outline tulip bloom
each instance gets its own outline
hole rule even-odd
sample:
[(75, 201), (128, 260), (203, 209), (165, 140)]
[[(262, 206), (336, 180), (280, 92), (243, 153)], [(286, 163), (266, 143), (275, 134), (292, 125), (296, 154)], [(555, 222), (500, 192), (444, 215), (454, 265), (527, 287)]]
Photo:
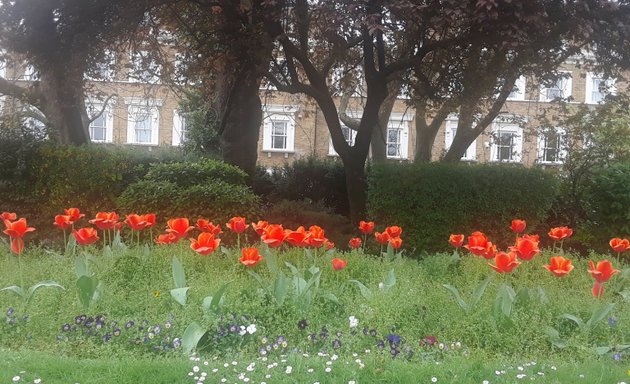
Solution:
[(219, 224), (215, 225), (211, 222), (207, 220), (203, 219), (198, 219), (196, 225), (197, 228), (203, 232), (207, 232), (212, 233), (216, 236), (222, 233), (222, 232), (221, 228)]
[(614, 238), (610, 240), (609, 244), (610, 246), (615, 252), (620, 253), (630, 249), (630, 242), (628, 239)]
[(160, 234), (155, 240), (157, 244), (167, 245), (168, 244), (172, 244), (178, 242), (180, 238), (175, 234), (173, 233), (167, 233), (165, 234)]
[(71, 217), (67, 215), (55, 215), (55, 220), (53, 224), (62, 230), (66, 230), (70, 228), (72, 225)]
[(516, 254), (513, 252), (508, 253), (502, 252), (498, 252), (495, 257), (495, 265), (487, 264), (492, 268), (499, 273), (508, 273), (512, 272), (515, 267), (521, 264), (516, 258)]
[(270, 224), (266, 221), (262, 221), (262, 220), (256, 223), (252, 223), (252, 227), (259, 236), (260, 236), (263, 234), (264, 228), (268, 226)]
[(593, 297), (598, 298), (600, 298), (602, 295), (603, 297), (604, 289), (604, 284), (597, 281), (593, 284), (592, 293)]
[(82, 245), (89, 245), (94, 243), (98, 241), (99, 239), (96, 229), (90, 227), (82, 228), (78, 230), (73, 230), (72, 234), (73, 234), (77, 244)]
[(89, 220), (90, 223), (96, 225), (97, 228), (101, 230), (109, 230), (115, 228), (115, 227), (119, 220), (119, 215), (115, 212), (97, 212), (95, 219)]
[(86, 215), (79, 212), (81, 211), (77, 208), (69, 208), (64, 210), (66, 215), (69, 216), (72, 223), (73, 224), (80, 219)]
[(400, 237), (402, 233), (402, 228), (398, 226), (390, 226), (385, 229), (385, 232), (390, 236), (388, 237), (393, 238)]
[(464, 248), (468, 249), (472, 253), (476, 255), (480, 256), (484, 255), (487, 251), (488, 240), (484, 233), (479, 231), (475, 231), (468, 238), (468, 244), (464, 245)]
[(283, 232), (285, 232), (284, 239), (293, 246), (300, 247), (308, 246), (309, 244), (308, 240), (311, 234), (309, 231), (308, 233), (302, 225), (294, 231), (288, 229)]
[(521, 233), (525, 230), (526, 226), (526, 222), (525, 220), (515, 219), (513, 221), (512, 219), (511, 227), (512, 231), (517, 233)]
[(453, 247), (458, 248), (462, 246), (464, 241), (465, 236), (462, 234), (451, 234), (449, 238), (449, 242)]
[(374, 228), (374, 222), (359, 221), (359, 230), (365, 235), (371, 234), (373, 232)]
[(562, 277), (567, 275), (570, 271), (574, 269), (574, 267), (571, 263), (571, 260), (565, 258), (561, 256), (556, 256), (551, 258), (549, 265), (542, 266), (553, 274), (558, 277)]
[(334, 248), (335, 244), (327, 239), (325, 243), (324, 244), (324, 248), (325, 246), (326, 250), (330, 250)]
[(614, 275), (620, 271), (616, 269), (613, 269), (612, 263), (608, 260), (604, 260), (597, 263), (597, 266), (594, 265), (593, 261), (589, 261), (590, 266), (590, 270), (588, 271), (597, 282), (602, 283), (607, 281)]
[(325, 231), (319, 226), (314, 225), (309, 228), (309, 235), (307, 241), (310, 246), (315, 247), (319, 247), (323, 246), (327, 239), (325, 236)]
[(35, 227), (28, 227), (27, 222), (25, 218), (22, 218), (16, 221), (4, 220), (4, 223), (6, 228), (3, 232), (12, 238), (22, 238), (26, 233), (30, 232), (35, 231)]
[(232, 217), (226, 225), (229, 229), (235, 233), (239, 234), (244, 232), (246, 230), (245, 229), (250, 225), (246, 224), (246, 219), (242, 217)]
[(252, 267), (258, 264), (263, 258), (259, 253), (258, 248), (243, 248), (242, 251), (242, 256), (239, 260), (242, 264), (248, 267)]
[(168, 220), (166, 232), (175, 234), (179, 239), (185, 237), (190, 230), (194, 229), (194, 227), (189, 225), (189, 220), (186, 218), (177, 218)]
[(336, 258), (335, 257), (332, 261), (332, 265), (334, 270), (336, 271), (344, 269), (347, 265), (347, 261), (342, 259)]
[(190, 247), (196, 252), (204, 256), (208, 255), (215, 251), (218, 247), (221, 241), (220, 239), (216, 239), (213, 233), (204, 232), (199, 234), (197, 239), (192, 238), (190, 239), (191, 243)]
[(495, 245), (488, 241), (486, 245), (486, 249), (485, 250), (480, 256), (484, 257), (486, 259), (490, 259), (494, 258), (497, 252), (497, 249)]
[(126, 216), (125, 222), (132, 230), (136, 231), (140, 231), (146, 228), (149, 224), (147, 221), (147, 215), (139, 215), (134, 213)]
[(548, 234), (550, 238), (551, 238), (556, 241), (560, 241), (571, 236), (573, 234), (573, 230), (572, 229), (565, 226), (563, 227), (558, 227), (552, 228)]
[(19, 255), (21, 255), (22, 252), (24, 248), (24, 242), (22, 238), (14, 238), (11, 240), (11, 244), (10, 248), (12, 253)]
[(361, 247), (362, 241), (360, 238), (356, 237), (355, 238), (351, 238), (349, 241), (349, 247), (352, 249), (356, 249)]
[(376, 240), (379, 244), (384, 245), (388, 243), (390, 239), (390, 237), (388, 233), (386, 232), (381, 233), (377, 232), (375, 232), (375, 236)]
[(532, 238), (523, 238), (517, 237), (516, 244), (515, 246), (510, 247), (510, 250), (516, 252), (519, 259), (524, 260), (530, 260), (541, 251), (538, 247), (538, 242), (533, 240)]
[(395, 238), (390, 238), (389, 243), (392, 247), (394, 249), (399, 249), (402, 245), (403, 240), (399, 237), (393, 237)]
[(0, 220), (4, 221), (5, 220), (13, 221), (17, 219), (17, 214), (12, 212), (2, 212), (0, 215)]
[(282, 225), (274, 224), (270, 224), (265, 227), (261, 236), (261, 240), (265, 243), (272, 248), (276, 248), (280, 246), (283, 242), (285, 238), (285, 233)]

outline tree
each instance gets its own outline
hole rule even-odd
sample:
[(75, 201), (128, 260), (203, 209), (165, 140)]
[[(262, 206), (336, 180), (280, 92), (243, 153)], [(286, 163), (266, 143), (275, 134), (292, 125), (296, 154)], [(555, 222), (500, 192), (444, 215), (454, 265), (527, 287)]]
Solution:
[(37, 71), (39, 79), (26, 85), (20, 85), (0, 77), (0, 93), (12, 97), (41, 111), (58, 141), (65, 144), (84, 144), (90, 141), (88, 129), (89, 121), (85, 105), (85, 74), (100, 62), (104, 61), (105, 47), (110, 46), (120, 37), (129, 35), (143, 19), (145, 11), (152, 5), (150, 0), (131, 2), (123, 0), (19, 0), (21, 1), (4, 2), (0, 8), (0, 45), (5, 51), (7, 60), (24, 60)]

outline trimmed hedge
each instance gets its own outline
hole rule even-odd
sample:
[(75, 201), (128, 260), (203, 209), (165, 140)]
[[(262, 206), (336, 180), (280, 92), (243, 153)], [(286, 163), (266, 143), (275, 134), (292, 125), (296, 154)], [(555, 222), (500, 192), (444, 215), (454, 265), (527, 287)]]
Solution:
[(543, 222), (556, 195), (557, 183), (556, 178), (542, 170), (501, 165), (478, 165), (431, 163), (416, 165), (374, 165), (369, 173), (368, 209), (370, 217), (379, 225), (401, 225), (407, 249), (430, 252), (449, 250), (448, 238), (451, 233), (463, 233), (467, 235), (476, 230), (484, 231), (491, 240), (502, 248), (513, 241), (513, 234), (508, 230), (513, 217), (527, 220), (529, 233), (533, 233), (537, 225)]
[(215, 160), (204, 160), (196, 163), (192, 162), (183, 163), (161, 164), (153, 166), (142, 180), (132, 184), (118, 197), (117, 204), (121, 210), (128, 212), (155, 213), (160, 217), (164, 219), (176, 217), (187, 217), (191, 219), (204, 218), (212, 219), (215, 223), (224, 223), (231, 217), (237, 215), (252, 219), (260, 214), (260, 201), (245, 184), (246, 174), (237, 168)]
[(630, 235), (630, 163), (618, 163), (606, 168), (601, 169), (596, 173), (589, 190), (591, 198), (592, 208), (591, 224), (593, 233), (601, 242), (607, 246), (608, 240), (612, 237), (622, 237)]

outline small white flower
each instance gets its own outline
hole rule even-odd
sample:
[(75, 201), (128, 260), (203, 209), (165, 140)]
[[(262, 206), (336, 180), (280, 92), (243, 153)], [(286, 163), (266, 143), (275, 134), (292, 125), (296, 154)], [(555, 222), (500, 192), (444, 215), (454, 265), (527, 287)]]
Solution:
[(215, 369), (212, 369), (213, 374), (214, 373), (218, 372), (218, 368), (213, 368)]
[(379, 290), (383, 290), (384, 288), (384, 284), (383, 282), (379, 282), (378, 286)]
[(191, 371), (192, 372), (187, 373), (189, 374), (187, 375), (192, 377), (194, 374), (195, 373)]
[(204, 366), (208, 366), (209, 364), (209, 362), (208, 361), (204, 361), (203, 364)]
[(240, 380), (243, 380), (245, 378), (245, 374), (244, 373), (240, 373), (238, 376), (239, 381)]
[(267, 369), (271, 369), (275, 367), (274, 366), (273, 364), (269, 364), (268, 366), (267, 364)]
[(222, 378), (221, 381), (223, 383), (227, 382), (227, 379), (226, 378)]
[(431, 380), (432, 383), (436, 383), (438, 381), (437, 377), (432, 377)]
[(229, 367), (229, 365), (230, 364), (226, 363), (224, 365), (225, 368)]
[(332, 365), (334, 363), (331, 361), (327, 361), (325, 364), (328, 366)]
[(235, 366), (239, 363), (236, 361), (232, 361), (232, 365)]
[(199, 372), (200, 368), (197, 366), (193, 366), (192, 369), (193, 372), (195, 373)]
[(358, 364), (362, 364), (362, 363), (361, 359), (357, 359), (354, 361)]
[(206, 372), (201, 372), (201, 377), (204, 378), (208, 375), (207, 374)]
[(249, 382), (250, 380), (251, 379), (246, 377), (242, 380), (245, 382)]
[(555, 371), (556, 370), (558, 369), (554, 366), (551, 366), (551, 369)]
[(485, 380), (481, 383), (484, 384), (489, 384), (491, 383), (487, 380)]
[(247, 332), (247, 330), (245, 326), (240, 326), (239, 333), (240, 336), (242, 336), (246, 334)]
[(331, 368), (330, 367), (326, 367), (325, 370), (326, 374), (327, 373), (331, 372)]
[(20, 381), (21, 377), (19, 376), (14, 376), (12, 380), (13, 382), (17, 382)]
[(254, 324), (250, 324), (246, 329), (247, 333), (252, 334), (254, 334), (257, 330), (256, 325)]
[(370, 349), (366, 349), (365, 352), (366, 353), (371, 353), (371, 350)]
[(307, 370), (308, 373), (313, 373), (314, 371), (314, 369), (312, 368), (310, 368), (308, 369)]
[(536, 373), (540, 376), (544, 376), (545, 375), (544, 372), (538, 372)]
[(353, 358), (354, 357), (357, 357), (359, 355), (356, 353), (352, 353)]
[(271, 374), (269, 374), (265, 375), (266, 380), (267, 379), (270, 379), (272, 377)]
[(33, 383), (36, 384), (40, 384), (42, 382), (41, 378), (37, 378), (35, 379), (34, 379)]
[(287, 374), (291, 374), (292, 370), (292, 366), (287, 366), (285, 372)]
[(519, 379), (520, 379), (524, 378), (528, 375), (524, 374), (519, 374), (515, 376)]
[(331, 357), (331, 360), (334, 361), (338, 359), (338, 356), (335, 354), (334, 353)]
[(357, 327), (359, 322), (357, 318), (353, 315), (349, 317), (349, 324), (350, 328), (355, 328)]
[(347, 383), (350, 384), (356, 384), (356, 381), (352, 380), (351, 380)]
[(496, 369), (495, 373), (497, 376), (501, 375), (501, 371), (497, 370)]
[(584, 374), (580, 374), (579, 376), (580, 378), (584, 378), (585, 377)]
[(521, 366), (518, 366), (517, 369), (518, 371), (522, 371), (525, 369)]
[(309, 357), (309, 354), (307, 353), (303, 353), (303, 357)]

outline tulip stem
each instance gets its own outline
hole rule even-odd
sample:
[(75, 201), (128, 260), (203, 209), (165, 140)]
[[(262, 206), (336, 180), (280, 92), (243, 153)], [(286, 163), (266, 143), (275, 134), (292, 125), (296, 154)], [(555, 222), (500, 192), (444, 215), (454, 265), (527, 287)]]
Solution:
[(67, 238), (66, 230), (64, 229), (63, 228), (64, 244), (64, 255), (68, 245)]

